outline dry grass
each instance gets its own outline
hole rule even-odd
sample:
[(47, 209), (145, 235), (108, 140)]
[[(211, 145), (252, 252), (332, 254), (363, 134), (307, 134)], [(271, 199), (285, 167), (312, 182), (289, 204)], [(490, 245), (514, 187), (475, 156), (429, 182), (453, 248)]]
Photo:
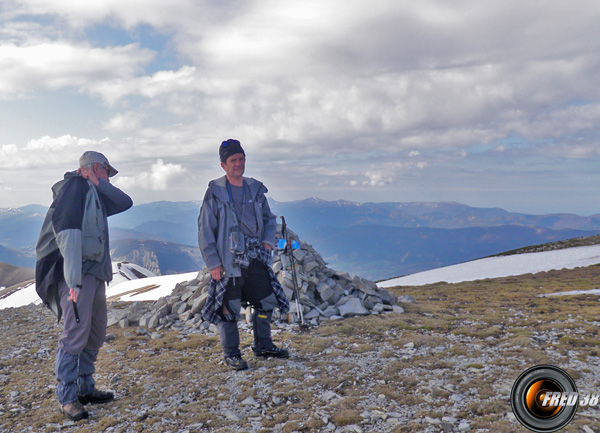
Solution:
[[(510, 416), (509, 393), (516, 377), (529, 366), (548, 362), (565, 368), (576, 380), (581, 391), (599, 392), (598, 313), (600, 309), (597, 296), (539, 298), (537, 294), (579, 289), (592, 289), (600, 279), (600, 266), (457, 284), (441, 284), (393, 289), (396, 293), (415, 296), (417, 303), (404, 306), (407, 313), (353, 318), (325, 324), (304, 334), (281, 331), (275, 339), (287, 343), (294, 354), (290, 360), (257, 360), (250, 355), (251, 334), (242, 334), (242, 347), (252, 369), (234, 373), (223, 364), (218, 338), (197, 334), (184, 336), (172, 331), (156, 341), (136, 334), (134, 328), (108, 330), (117, 336), (101, 350), (97, 365), (99, 387), (115, 389), (119, 398), (114, 403), (92, 408), (92, 419), (66, 426), (54, 400), (53, 358), (58, 330), (48, 312), (42, 315), (16, 311), (0, 312), (2, 331), (0, 370), (0, 431), (156, 432), (169, 431), (247, 431), (314, 432), (323, 430), (328, 423), (339, 429), (356, 423), (366, 431), (420, 432), (441, 430), (423, 419), (450, 416), (470, 422), (472, 432), (527, 432)], [(580, 432), (585, 424), (595, 431), (600, 431), (598, 409), (587, 409), (576, 416), (564, 432)], [(402, 421), (396, 425), (376, 417), (368, 418), (365, 413), (399, 413)], [(251, 396), (258, 406), (243, 406), (242, 402)], [(235, 413), (237, 421), (225, 417), (225, 410)], [(15, 397), (7, 397), (14, 391), (21, 393)], [(34, 319), (41, 323), (34, 329)]]

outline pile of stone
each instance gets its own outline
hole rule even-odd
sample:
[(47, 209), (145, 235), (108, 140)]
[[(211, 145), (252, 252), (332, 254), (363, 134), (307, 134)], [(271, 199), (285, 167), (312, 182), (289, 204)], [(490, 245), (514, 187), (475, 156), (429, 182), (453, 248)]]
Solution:
[[(292, 323), (299, 321), (301, 309), (304, 322), (314, 326), (325, 320), (334, 320), (359, 315), (379, 314), (388, 312), (403, 313), (403, 308), (397, 305), (397, 297), (386, 290), (380, 288), (373, 282), (357, 276), (352, 278), (347, 272), (340, 272), (329, 268), (322, 256), (309, 244), (300, 240), (298, 249), (293, 250), (298, 296), (294, 286), (291, 260), (284, 250), (275, 250), (272, 267), (291, 304), (291, 312), (283, 318), (276, 309), (273, 318), (281, 322)], [(109, 325), (119, 323), (121, 327), (138, 325), (147, 328), (160, 330), (165, 328), (180, 329), (195, 329), (214, 332), (214, 326), (203, 321), (201, 312), (206, 300), (210, 277), (209, 269), (203, 268), (194, 280), (179, 283), (171, 294), (150, 304), (138, 302), (132, 304), (125, 310), (111, 312)], [(249, 309), (241, 312), (248, 323), (250, 314)], [(288, 236), (298, 240), (298, 236), (288, 229)], [(282, 237), (279, 225), (278, 238)]]

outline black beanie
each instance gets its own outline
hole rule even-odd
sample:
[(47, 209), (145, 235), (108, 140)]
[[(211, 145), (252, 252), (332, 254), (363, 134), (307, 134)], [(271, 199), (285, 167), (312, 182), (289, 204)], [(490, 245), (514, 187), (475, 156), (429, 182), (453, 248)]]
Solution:
[(239, 141), (234, 139), (229, 139), (222, 142), (219, 148), (219, 154), (221, 162), (226, 162), (227, 158), (234, 154), (241, 153), (245, 156), (245, 152), (243, 150)]

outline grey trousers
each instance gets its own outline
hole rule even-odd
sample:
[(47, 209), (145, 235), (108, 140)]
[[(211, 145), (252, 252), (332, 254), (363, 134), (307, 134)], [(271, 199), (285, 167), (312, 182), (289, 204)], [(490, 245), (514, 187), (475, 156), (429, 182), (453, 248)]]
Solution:
[(76, 305), (80, 321), (77, 323), (73, 302), (68, 300), (69, 288), (63, 280), (59, 285), (59, 291), (63, 313), (64, 329), (59, 338), (59, 347), (56, 354), (55, 371), (58, 383), (57, 390), (57, 396), (60, 404), (66, 404), (77, 400), (77, 395), (86, 395), (92, 392), (95, 385), (93, 377), (95, 370), (94, 364), (99, 350), (103, 344), (106, 336), (107, 314), (105, 286), (105, 282), (90, 275), (85, 275), (82, 280), (82, 285)]

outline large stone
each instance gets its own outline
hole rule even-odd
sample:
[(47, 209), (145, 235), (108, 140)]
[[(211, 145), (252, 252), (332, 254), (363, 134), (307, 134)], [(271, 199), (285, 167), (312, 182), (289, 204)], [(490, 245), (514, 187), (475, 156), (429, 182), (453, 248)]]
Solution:
[(332, 316), (336, 316), (340, 315), (339, 309), (333, 306), (328, 306), (323, 312), (323, 316), (325, 316), (327, 318), (331, 318)]
[(187, 320), (193, 319), (194, 315), (189, 310), (184, 312), (179, 315), (179, 319), (184, 322), (189, 321)]
[(314, 260), (304, 264), (304, 271), (308, 273), (312, 272), (313, 271), (319, 267), (319, 263), (318, 262)]
[(195, 299), (192, 305), (190, 310), (191, 314), (196, 314), (200, 312), (204, 306), (206, 302), (208, 295), (207, 293), (202, 293), (199, 297)]
[(178, 315), (180, 315), (187, 311), (190, 307), (189, 306), (186, 302), (181, 302), (179, 306), (175, 311)]
[(301, 249), (295, 249), (293, 253), (294, 258), (298, 263), (302, 263), (306, 255), (307, 254), (305, 250)]
[(187, 305), (186, 306), (188, 305), (180, 300), (172, 304), (171, 308), (171, 312), (175, 314), (179, 314), (178, 313), (179, 308), (183, 305)]
[(160, 319), (158, 315), (158, 314), (150, 312), (149, 312), (140, 319), (140, 326), (142, 326), (148, 328), (154, 328), (158, 327)]
[(338, 271), (337, 270), (336, 274), (338, 278), (345, 280), (351, 280), (350, 274), (348, 272)]
[(352, 281), (353, 285), (359, 290), (367, 295), (376, 296), (378, 295), (377, 291), (377, 287), (378, 286), (369, 284), (370, 282), (359, 277), (355, 277)]
[(204, 293), (206, 292), (207, 288), (204, 286), (195, 286), (193, 289), (193, 293), (187, 301), (190, 306), (192, 306), (195, 300), (199, 297)]
[(381, 303), (374, 305), (374, 306), (371, 310), (376, 313), (383, 313), (381, 312), (385, 311), (385, 306), (382, 304)]
[[(392, 293), (380, 288), (373, 282), (357, 276), (351, 277), (349, 273), (330, 269), (323, 258), (311, 245), (299, 239), (301, 247), (293, 252), (300, 307), (309, 322), (316, 324), (320, 321), (356, 315), (367, 315), (370, 311), (376, 314), (391, 311), (399, 313), (404, 310), (397, 306), (397, 302), (414, 302), (414, 298), (404, 296), (399, 299)], [(147, 328), (197, 330), (204, 333), (211, 332), (208, 326), (204, 326), (200, 313), (205, 304), (210, 280), (210, 271), (205, 267), (197, 275), (195, 279), (180, 282), (169, 296), (164, 297), (153, 303), (137, 303), (125, 312), (113, 312), (109, 315), (111, 323), (117, 323), (133, 325), (137, 323)], [(289, 256), (282, 250), (274, 250), (272, 268), (288, 299), (296, 301), (295, 285)], [(274, 320), (280, 319), (279, 311), (275, 309)], [(290, 231), (289, 235), (297, 239), (299, 238)], [(281, 237), (281, 227), (279, 227), (279, 237)]]
[(378, 304), (383, 304), (382, 299), (377, 296), (366, 296), (363, 302), (364, 306), (369, 310), (373, 310), (374, 307)]
[(156, 315), (157, 315), (159, 319), (171, 313), (171, 305), (167, 304), (164, 305), (163, 305), (157, 310), (156, 311)]
[(397, 297), (397, 302), (402, 303), (414, 303), (417, 301), (412, 296), (404, 295)]
[(394, 304), (392, 312), (393, 311), (395, 313), (401, 314), (405, 312), (403, 308), (401, 306), (395, 305)]
[(156, 301), (152, 308), (153, 310), (157, 310), (164, 306), (165, 305), (167, 305), (167, 299), (166, 297), (162, 297)]
[(294, 298), (294, 293), (293, 289), (291, 289), (285, 286), (282, 286), (283, 290), (285, 294), (289, 301), (290, 300)]
[(186, 291), (182, 294), (181, 299), (182, 302), (186, 302), (190, 299), (189, 298), (193, 296), (194, 291), (192, 290), (186, 289)]
[(275, 274), (276, 274), (283, 269), (283, 265), (281, 261), (278, 261), (273, 264), (272, 268)]
[(314, 308), (314, 309), (310, 311), (306, 314), (304, 315), (304, 319), (307, 320), (313, 319), (317, 318), (321, 316), (321, 312), (319, 312), (318, 308)]
[(355, 297), (351, 297), (342, 305), (339, 308), (340, 315), (343, 317), (361, 315), (368, 315), (369, 311), (365, 308), (360, 299)]
[(387, 291), (383, 290), (378, 290), (377, 292), (378, 296), (382, 299), (383, 303), (389, 305), (395, 304), (396, 300), (396, 297)]

